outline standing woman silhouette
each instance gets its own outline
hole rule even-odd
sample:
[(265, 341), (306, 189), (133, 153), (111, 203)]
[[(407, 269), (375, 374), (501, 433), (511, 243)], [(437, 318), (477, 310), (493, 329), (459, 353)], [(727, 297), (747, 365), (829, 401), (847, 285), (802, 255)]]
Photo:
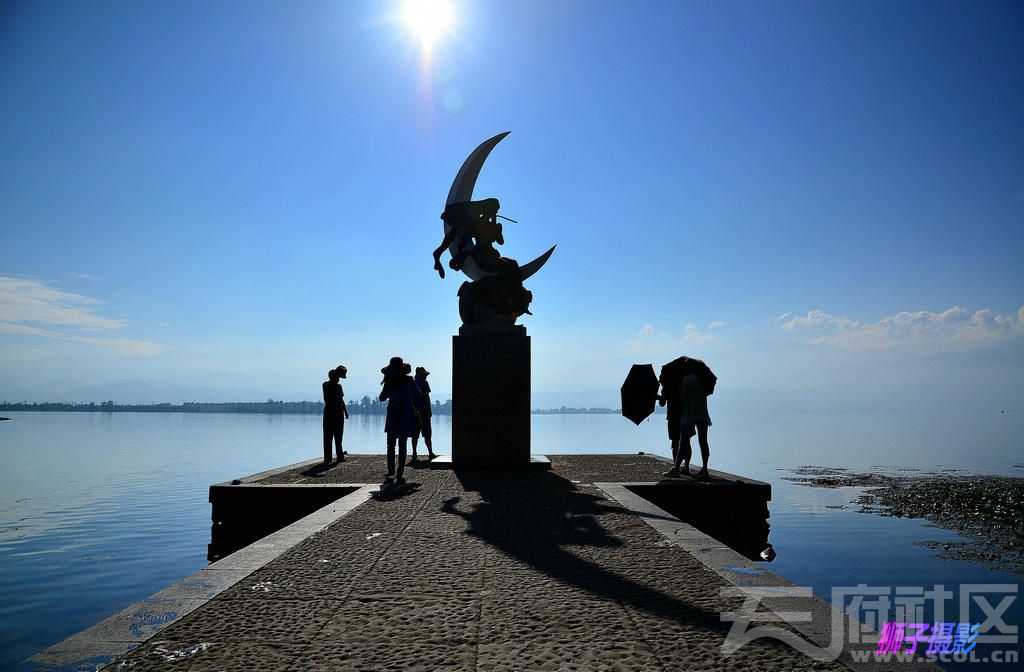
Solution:
[[(401, 357), (392, 357), (388, 366), (380, 370), (384, 375), (383, 388), (379, 397), (380, 401), (388, 400), (385, 425), (385, 430), (387, 437), (387, 457), (388, 471), (386, 479), (394, 478), (395, 485), (405, 484), (404, 472), (408, 440), (413, 434), (418, 424), (418, 417), (415, 407), (414, 392), (416, 388), (411, 374), (411, 365), (403, 361)], [(399, 450), (397, 472), (395, 466), (395, 454), (396, 442)]]
[(335, 445), (337, 453), (337, 462), (344, 462), (343, 437), (345, 420), (349, 419), (349, 413), (344, 401), (344, 391), (338, 379), (347, 377), (347, 368), (340, 365), (328, 372), (328, 380), (322, 384), (324, 404), (323, 421), (323, 431), (324, 465), (331, 465), (332, 451), (332, 440)]

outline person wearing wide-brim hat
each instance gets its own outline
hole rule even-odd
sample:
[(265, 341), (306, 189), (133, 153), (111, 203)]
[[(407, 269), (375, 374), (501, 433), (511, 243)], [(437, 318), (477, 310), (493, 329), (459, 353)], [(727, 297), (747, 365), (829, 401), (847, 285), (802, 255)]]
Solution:
[[(418, 421), (414, 398), (415, 384), (411, 376), (411, 365), (397, 357), (392, 357), (388, 365), (380, 370), (384, 374), (383, 387), (379, 397), (380, 401), (388, 401), (385, 425), (385, 431), (387, 435), (387, 454), (388, 468), (387, 479), (394, 477), (396, 485), (402, 485), (405, 481), (403, 476), (407, 451), (407, 443), (409, 438), (415, 431)], [(395, 467), (395, 453), (396, 443), (399, 449), (397, 473)]]
[(337, 462), (344, 462), (343, 437), (345, 420), (349, 418), (349, 413), (344, 401), (344, 391), (338, 379), (347, 378), (347, 368), (341, 365), (328, 372), (328, 380), (322, 384), (324, 404), (323, 427), (324, 465), (330, 465), (332, 456), (332, 441), (337, 452)]
[(412, 436), (412, 461), (417, 460), (417, 445), (420, 434), (422, 434), (425, 446), (427, 447), (429, 459), (432, 460), (436, 457), (432, 449), (432, 431), (430, 421), (432, 414), (430, 395), (431, 389), (426, 377), (431, 374), (424, 367), (420, 366), (415, 369), (414, 386), (415, 384), (414, 397), (415, 404), (419, 417), (419, 424)]

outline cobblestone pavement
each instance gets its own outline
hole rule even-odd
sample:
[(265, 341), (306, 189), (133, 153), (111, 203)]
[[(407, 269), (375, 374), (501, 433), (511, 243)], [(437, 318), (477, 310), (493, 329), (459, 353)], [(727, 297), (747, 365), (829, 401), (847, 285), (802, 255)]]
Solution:
[[(668, 547), (657, 532), (592, 486), (595, 481), (656, 481), (665, 463), (642, 456), (553, 456), (551, 471), (496, 473), (408, 469), (409, 491), (394, 500), (371, 500), (261, 568), (112, 665), (111, 669), (154, 670), (712, 670), (773, 670), (846, 669), (835, 663), (817, 663), (776, 640), (759, 639), (726, 658), (719, 653), (730, 624), (720, 622), (720, 611), (738, 607), (738, 601), (718, 597), (725, 581), (680, 547)], [(385, 469), (383, 456), (352, 456), (343, 464), (327, 470), (292, 471), (270, 477), (267, 482), (379, 482)]]

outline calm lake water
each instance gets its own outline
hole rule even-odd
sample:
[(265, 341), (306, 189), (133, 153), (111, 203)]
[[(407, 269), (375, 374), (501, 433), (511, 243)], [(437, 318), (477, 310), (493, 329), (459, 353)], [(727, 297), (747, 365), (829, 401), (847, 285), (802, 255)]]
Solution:
[[(321, 451), (319, 415), (15, 413), (0, 427), (0, 668), (5, 668), (205, 566), (210, 524), (209, 484), (316, 457)], [(828, 599), (834, 586), (930, 587), (938, 583), (955, 592), (968, 583), (1018, 584), (1019, 576), (992, 572), (971, 564), (938, 560), (915, 540), (955, 540), (958, 535), (926, 526), (920, 521), (876, 517), (826, 507), (848, 502), (857, 492), (800, 487), (781, 479), (790, 469), (804, 465), (839, 466), (854, 469), (908, 467), (929, 470), (960, 468), (974, 472), (1022, 475), (1024, 419), (999, 415), (973, 426), (952, 426), (943, 418), (851, 414), (771, 416), (716, 414), (711, 434), (712, 467), (772, 482), (771, 541), (780, 555), (768, 568)], [(662, 415), (636, 427), (619, 416), (533, 415), (533, 453), (669, 453)], [(353, 416), (346, 428), (346, 447), (350, 452), (377, 453), (384, 449), (381, 416)], [(435, 417), (435, 450), (449, 452), (450, 417)], [(1022, 619), (1019, 599), (1008, 613), (1015, 625)]]

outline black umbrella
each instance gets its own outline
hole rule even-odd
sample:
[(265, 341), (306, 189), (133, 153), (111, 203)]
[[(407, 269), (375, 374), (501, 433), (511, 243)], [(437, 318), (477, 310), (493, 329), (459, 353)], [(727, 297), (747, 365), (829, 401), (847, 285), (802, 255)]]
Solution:
[(663, 395), (666, 395), (680, 385), (684, 377), (691, 374), (695, 375), (700, 379), (702, 390), (707, 396), (714, 393), (717, 378), (704, 361), (686, 356), (682, 356), (663, 366), (659, 380), (662, 387)]
[(634, 364), (621, 387), (621, 397), (622, 415), (638, 425), (654, 412), (658, 389), (658, 380), (652, 364)]

